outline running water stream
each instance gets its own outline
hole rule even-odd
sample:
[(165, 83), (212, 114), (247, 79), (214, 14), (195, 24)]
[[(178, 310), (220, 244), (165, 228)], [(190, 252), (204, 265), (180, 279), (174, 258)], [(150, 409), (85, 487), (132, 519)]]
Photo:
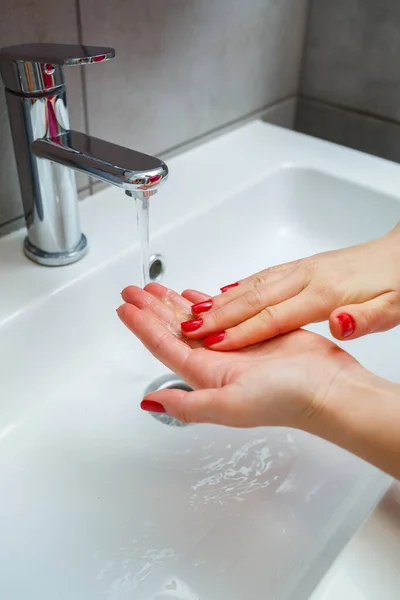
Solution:
[(135, 198), (137, 210), (137, 223), (139, 238), (141, 257), (142, 286), (144, 287), (150, 281), (149, 274), (149, 200), (148, 196), (143, 198)]

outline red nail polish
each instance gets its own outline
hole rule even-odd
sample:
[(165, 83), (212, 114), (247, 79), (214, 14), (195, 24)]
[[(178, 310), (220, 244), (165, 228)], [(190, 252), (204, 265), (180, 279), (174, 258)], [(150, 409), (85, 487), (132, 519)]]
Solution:
[(164, 407), (159, 403), (154, 401), (148, 400), (143, 400), (140, 405), (142, 410), (150, 412), (160, 413), (164, 413), (166, 412)]
[(191, 307), (192, 312), (197, 315), (198, 314), (203, 313), (209, 311), (212, 307), (213, 301), (214, 300), (210, 299), (206, 301), (205, 301), (195, 304)]
[(227, 332), (223, 331), (208, 336), (203, 340), (203, 344), (206, 346), (210, 346), (220, 342), (224, 340), (226, 333)]
[(221, 293), (224, 293), (233, 288), (238, 286), (239, 284), (239, 282), (237, 282), (221, 287), (220, 289)]
[(350, 336), (354, 333), (356, 327), (354, 318), (349, 314), (347, 313), (342, 313), (337, 316), (337, 319), (341, 327), (342, 335), (345, 339), (346, 338)]
[(198, 319), (191, 320), (184, 322), (181, 323), (181, 330), (185, 333), (189, 332), (193, 332), (197, 330), (201, 327), (203, 323), (203, 319), (202, 318), (198, 318)]

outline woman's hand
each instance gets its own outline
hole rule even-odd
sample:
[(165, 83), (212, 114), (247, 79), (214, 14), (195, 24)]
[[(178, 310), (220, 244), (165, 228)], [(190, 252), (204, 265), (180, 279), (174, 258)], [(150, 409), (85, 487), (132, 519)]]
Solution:
[[(122, 294), (125, 304), (118, 309), (119, 317), (156, 357), (198, 391), (165, 390), (151, 394), (144, 400), (142, 407), (149, 410), (165, 412), (184, 422), (209, 422), (238, 427), (250, 427), (268, 425), (277, 425), (306, 428), (310, 420), (317, 419), (320, 412), (325, 411), (338, 375), (345, 369), (363, 369), (352, 357), (325, 338), (302, 330), (244, 349), (227, 353), (204, 348), (200, 342), (183, 340), (179, 323), (190, 314), (191, 303), (176, 293), (158, 284), (150, 284), (143, 290), (133, 286), (125, 289)], [(204, 296), (195, 291), (189, 295), (193, 301), (203, 300)]]
[[(329, 319), (331, 334), (339, 340), (352, 339), (374, 332), (386, 331), (400, 323), (400, 224), (393, 231), (377, 240), (337, 251), (323, 253), (307, 258), (267, 269), (235, 284), (221, 289), (224, 293), (192, 307), (195, 317), (182, 324), (182, 331), (187, 338), (194, 340), (204, 340), (205, 345), (222, 351), (238, 349), (294, 330), (311, 323)], [(182, 295), (190, 298), (190, 290)]]
[[(190, 315), (191, 303), (175, 293), (157, 284), (149, 284), (144, 290), (134, 287), (127, 287), (122, 294), (125, 303), (118, 310), (119, 317), (155, 356), (192, 386), (196, 391), (164, 390), (150, 394), (141, 402), (144, 410), (165, 412), (183, 422), (207, 422), (237, 427), (251, 427), (273, 425), (294, 427), (319, 436), (354, 453), (396, 477), (400, 477), (400, 395), (399, 386), (380, 379), (367, 371), (348, 354), (323, 337), (301, 330), (237, 351), (221, 352), (204, 348), (200, 342), (183, 340), (178, 323)], [(194, 302), (201, 302), (207, 297), (196, 292), (188, 292), (187, 296)]]

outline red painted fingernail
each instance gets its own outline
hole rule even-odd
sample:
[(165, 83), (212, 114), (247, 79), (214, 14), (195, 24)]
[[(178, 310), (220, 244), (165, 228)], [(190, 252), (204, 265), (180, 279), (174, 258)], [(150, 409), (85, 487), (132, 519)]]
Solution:
[(210, 346), (220, 342), (224, 340), (226, 333), (227, 332), (223, 331), (208, 336), (203, 340), (203, 344), (206, 346)]
[(143, 400), (140, 405), (142, 410), (150, 412), (160, 413), (164, 413), (166, 412), (164, 407), (159, 403), (154, 401), (148, 400)]
[(337, 316), (337, 319), (340, 325), (343, 337), (346, 338), (350, 336), (354, 333), (356, 327), (354, 318), (349, 314), (347, 313), (342, 313)]
[(233, 288), (238, 286), (239, 284), (239, 282), (237, 282), (221, 287), (220, 289), (221, 293), (224, 293)]
[(203, 319), (202, 318), (198, 318), (198, 319), (191, 320), (184, 322), (181, 323), (181, 330), (185, 333), (189, 332), (193, 332), (197, 330), (201, 327), (203, 323)]
[(203, 313), (209, 311), (212, 307), (213, 301), (214, 300), (210, 299), (206, 301), (205, 301), (195, 304), (191, 307), (191, 309), (194, 314), (198, 314)]

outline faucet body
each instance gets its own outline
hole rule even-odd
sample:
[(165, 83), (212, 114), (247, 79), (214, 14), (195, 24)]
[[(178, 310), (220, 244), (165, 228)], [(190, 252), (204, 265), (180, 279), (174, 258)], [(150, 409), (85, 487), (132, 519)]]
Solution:
[(145, 198), (157, 192), (159, 186), (168, 176), (167, 166), (160, 159), (71, 130), (69, 124), (66, 89), (62, 66), (102, 62), (116, 55), (113, 49), (82, 46), (50, 44), (29, 44), (5, 48), (0, 51), (0, 68), (4, 82), (25, 217), (28, 234), (24, 242), (24, 251), (27, 257), (41, 265), (56, 266), (69, 264), (82, 258), (87, 250), (87, 241), (80, 228), (75, 170), (121, 188), (132, 197)]

